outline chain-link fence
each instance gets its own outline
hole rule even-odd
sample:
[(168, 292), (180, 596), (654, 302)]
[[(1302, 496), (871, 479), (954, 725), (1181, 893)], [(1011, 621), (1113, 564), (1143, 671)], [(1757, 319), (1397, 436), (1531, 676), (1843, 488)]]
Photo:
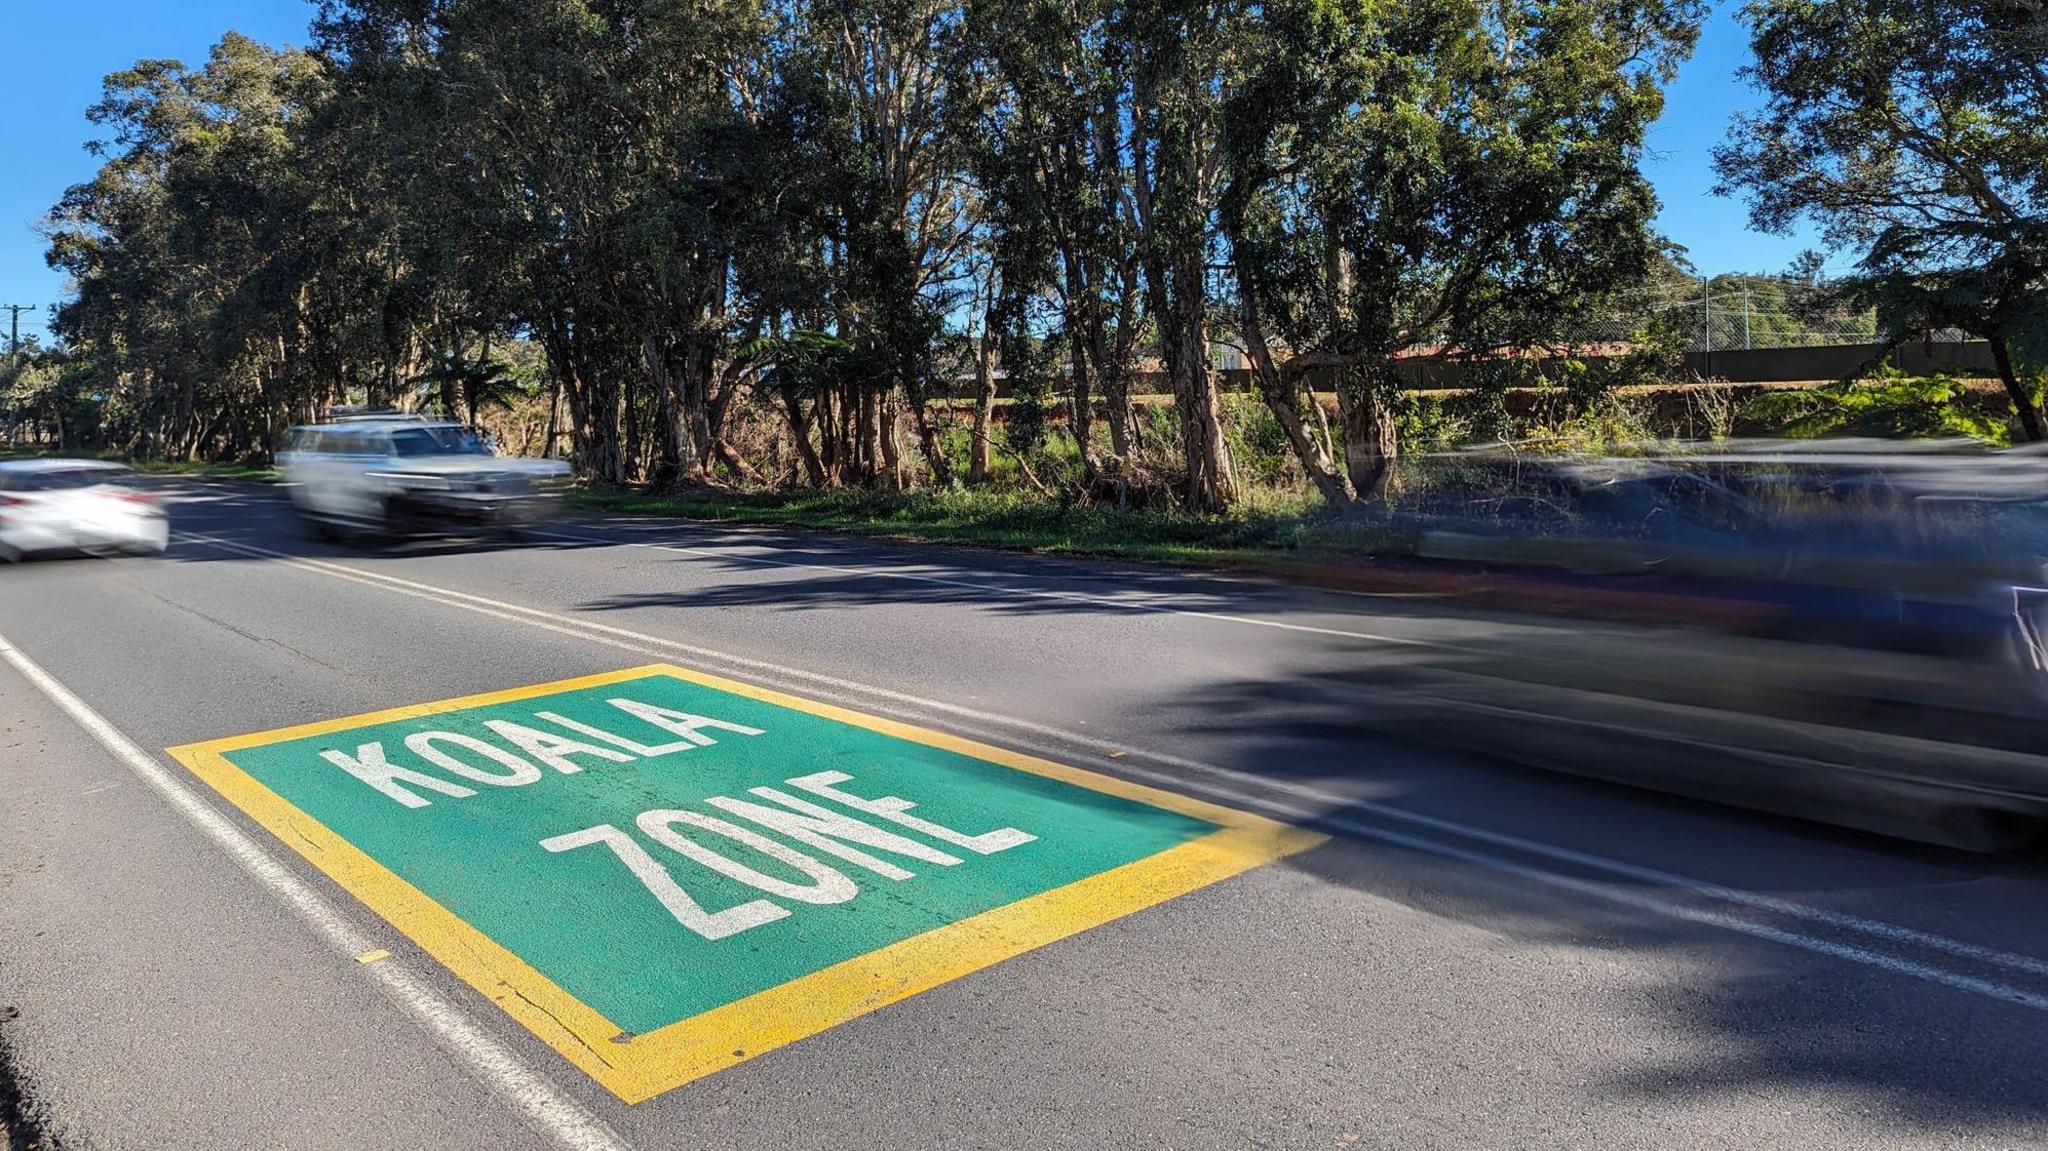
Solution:
[[(1783, 292), (1736, 289), (1666, 300), (1649, 306), (1649, 315), (1613, 320), (1605, 339), (1627, 340), (1651, 316), (1686, 340), (1684, 350), (1692, 354), (1741, 350), (1876, 345), (1884, 339), (1874, 310), (1801, 300)], [(1958, 329), (1939, 329), (1919, 337), (1937, 343), (1960, 343), (1971, 338)]]

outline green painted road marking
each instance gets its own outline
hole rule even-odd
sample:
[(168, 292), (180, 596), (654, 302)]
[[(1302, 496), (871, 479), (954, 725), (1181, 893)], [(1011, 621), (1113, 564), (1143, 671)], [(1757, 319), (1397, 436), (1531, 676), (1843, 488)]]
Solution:
[(173, 749), (181, 761), (621, 1097), (632, 1102), (966, 973), (1313, 844), (1320, 838), (1235, 811), (936, 733), (663, 665)]

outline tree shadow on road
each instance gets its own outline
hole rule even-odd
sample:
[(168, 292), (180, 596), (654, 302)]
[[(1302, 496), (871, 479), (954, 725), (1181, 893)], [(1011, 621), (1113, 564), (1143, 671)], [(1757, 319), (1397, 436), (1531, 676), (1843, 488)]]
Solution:
[[(1795, 915), (1769, 913), (1573, 860), (1573, 852), (1776, 898), (1787, 903), (1944, 933), (2021, 956), (2048, 956), (2048, 934), (2036, 913), (2048, 884), (2048, 862), (2038, 850), (2000, 858), (1974, 855), (1538, 770), (1389, 737), (1371, 698), (1384, 677), (1306, 658), (1295, 676), (1229, 682), (1159, 705), (1204, 746), (1230, 748), (1225, 766), (1292, 786), (1291, 799), (1322, 811), (1337, 839), (1291, 865), (1337, 887), (1485, 933), (1507, 966), (1564, 973), (1594, 1031), (1653, 1036), (1638, 1047), (1594, 1051), (1581, 1080), (1585, 1103), (1670, 1115), (1674, 1106), (1823, 1107), (1880, 1131), (1901, 1123), (1917, 1138), (1938, 1142), (2048, 1124), (2048, 975), (1997, 966)], [(1370, 1025), (1369, 994), (1330, 1002), (1336, 1017)], [(1375, 938), (1350, 940), (1359, 970), (1385, 965)], [(2001, 999), (1992, 984), (2040, 997), (2025, 1005)], [(1367, 797), (1355, 806), (1299, 798), (1311, 794)], [(1553, 1054), (1563, 1059), (1588, 1037), (1560, 1036)], [(1586, 882), (1623, 893), (1624, 903), (1587, 893)], [(1758, 933), (1733, 930), (1715, 917), (1739, 919)], [(1530, 992), (1552, 994), (1557, 980), (1542, 978)], [(1385, 809), (1421, 815), (1421, 821), (1390, 817)]]

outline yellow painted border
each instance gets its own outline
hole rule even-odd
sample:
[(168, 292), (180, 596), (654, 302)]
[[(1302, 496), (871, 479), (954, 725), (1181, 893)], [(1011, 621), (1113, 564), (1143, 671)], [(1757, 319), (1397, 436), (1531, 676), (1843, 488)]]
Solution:
[[(931, 730), (667, 664), (649, 666), (434, 702), (175, 747), (169, 754), (628, 1105), (640, 1101), (1001, 961), (1321, 843), (1326, 837), (1245, 812)], [(514, 954), (228, 761), (229, 752), (378, 724), (647, 678), (663, 675), (1194, 817), (1219, 826), (1218, 831), (1140, 860), (887, 946), (645, 1034), (630, 1036)]]

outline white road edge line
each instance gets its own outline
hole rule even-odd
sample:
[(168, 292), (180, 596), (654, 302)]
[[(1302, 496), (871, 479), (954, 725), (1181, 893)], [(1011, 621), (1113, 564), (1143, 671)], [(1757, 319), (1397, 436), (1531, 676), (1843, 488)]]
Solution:
[[(372, 950), (377, 944), (343, 916), (326, 899), (217, 810), (179, 776), (141, 748), (2, 635), (0, 656), (136, 775), (159, 792), (176, 811), (220, 846), (228, 855), (313, 926), (337, 953), (351, 959)], [(629, 1146), (610, 1127), (474, 1023), (460, 1008), (424, 984), (400, 963), (387, 961), (361, 967), (386, 995), (416, 1020), (472, 1075), (508, 1103), (536, 1132), (573, 1151), (628, 1151)]]
[(1281, 792), (1337, 810), (1347, 810), (1699, 897), (2048, 979), (2048, 961), (1976, 944), (1898, 924), (1812, 906), (1303, 785), (1010, 717), (776, 664), (433, 585), (196, 533), (177, 533), (181, 541), (200, 543), (615, 648), (658, 657), (678, 652), (753, 670), (773, 678), (810, 682), (851, 696), (885, 700), (919, 710), (951, 715), (988, 728), (1028, 732), (1063, 743), (1126, 755), (1115, 762), (1118, 771), (1170, 787), (1194, 787), (1281, 812), (1284, 819), (1314, 818), (1348, 832), (1464, 860), (1468, 854), (1514, 874), (1535, 873), (1564, 885), (1585, 884), (1588, 894), (1742, 932), (2021, 1003), (2037, 1007), (2030, 993), (1841, 945), (1522, 865), (1508, 860), (1334, 816), (1304, 814), (1268, 798), (1137, 765), (1136, 758), (1267, 792)]

